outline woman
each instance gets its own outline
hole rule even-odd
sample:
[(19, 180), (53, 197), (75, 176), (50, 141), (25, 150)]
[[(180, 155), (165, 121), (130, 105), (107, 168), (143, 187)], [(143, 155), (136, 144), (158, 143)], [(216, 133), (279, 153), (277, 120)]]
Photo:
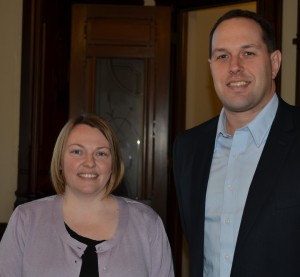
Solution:
[(84, 115), (72, 119), (65, 125), (58, 137), (54, 150), (51, 165), (51, 178), (57, 195), (30, 202), (17, 207), (12, 215), (2, 239), (0, 246), (0, 276), (20, 276), (27, 277), (41, 276), (45, 277), (62, 276), (66, 277), (83, 276), (125, 276), (136, 277), (151, 276), (155, 277), (164, 276), (174, 276), (170, 247), (161, 219), (150, 207), (135, 201), (125, 198), (115, 196), (111, 194), (121, 182), (124, 172), (124, 167), (117, 138), (111, 127), (104, 119), (94, 115)]

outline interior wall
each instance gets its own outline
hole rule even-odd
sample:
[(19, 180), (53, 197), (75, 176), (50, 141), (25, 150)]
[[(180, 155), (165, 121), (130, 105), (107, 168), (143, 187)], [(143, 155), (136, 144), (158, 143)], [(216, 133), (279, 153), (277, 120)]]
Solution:
[(296, 76), (296, 56), (297, 46), (292, 43), (293, 39), (297, 37), (297, 18), (298, 4), (298, 0), (290, 0), (288, 1), (283, 1), (283, 23), (282, 46), (282, 53), (281, 82), (281, 95), (284, 100), (293, 105), (295, 104)]
[(1, 128), (0, 144), (2, 148), (0, 158), (0, 222), (7, 222), (12, 211), (15, 198), (14, 193), (17, 187), (17, 169), (19, 130), (19, 112), (20, 90), (21, 54), (22, 0), (0, 0), (0, 32), (1, 36), (0, 51), (0, 130)]

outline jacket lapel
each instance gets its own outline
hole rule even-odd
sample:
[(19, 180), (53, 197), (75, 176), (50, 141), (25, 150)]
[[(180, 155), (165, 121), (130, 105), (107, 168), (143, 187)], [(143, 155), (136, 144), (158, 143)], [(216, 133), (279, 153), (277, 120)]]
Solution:
[(291, 110), (289, 109), (287, 104), (280, 100), (278, 110), (270, 131), (269, 135), (256, 170), (250, 187), (243, 214), (235, 251), (234, 260), (235, 261), (239, 251), (243, 247), (243, 243), (255, 223), (257, 217), (262, 211), (267, 200), (270, 196), (274, 188), (282, 167), (291, 145), (295, 137), (295, 135)]

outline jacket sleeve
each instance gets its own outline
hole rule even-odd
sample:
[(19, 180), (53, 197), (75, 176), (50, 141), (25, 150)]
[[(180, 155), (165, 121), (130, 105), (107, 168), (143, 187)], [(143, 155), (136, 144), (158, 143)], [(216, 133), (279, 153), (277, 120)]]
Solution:
[(186, 226), (184, 214), (183, 209), (183, 205), (182, 198), (183, 194), (181, 190), (182, 188), (182, 181), (184, 174), (185, 173), (181, 171), (184, 169), (183, 162), (184, 156), (183, 158), (184, 149), (184, 145), (181, 145), (181, 137), (182, 136), (178, 135), (175, 140), (173, 146), (173, 173), (176, 190), (176, 191), (178, 206), (180, 214), (181, 224), (184, 233), (186, 236)]

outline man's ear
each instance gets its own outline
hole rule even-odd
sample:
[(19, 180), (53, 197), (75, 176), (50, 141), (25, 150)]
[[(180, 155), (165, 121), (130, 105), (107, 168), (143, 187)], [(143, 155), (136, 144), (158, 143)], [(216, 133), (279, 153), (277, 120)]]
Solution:
[(279, 50), (275, 50), (271, 55), (272, 72), (272, 79), (275, 79), (279, 71), (281, 64), (281, 52)]

